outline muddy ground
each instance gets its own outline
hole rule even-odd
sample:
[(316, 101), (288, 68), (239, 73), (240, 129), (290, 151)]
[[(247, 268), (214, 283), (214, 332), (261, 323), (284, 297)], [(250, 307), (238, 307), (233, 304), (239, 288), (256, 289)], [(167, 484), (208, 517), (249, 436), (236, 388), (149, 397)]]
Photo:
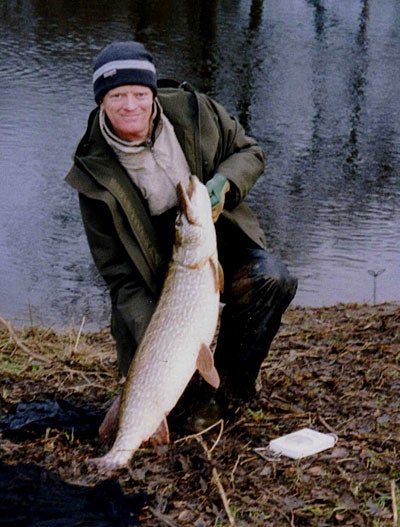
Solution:
[[(286, 313), (280, 332), (262, 369), (262, 387), (256, 398), (240, 407), (233, 416), (199, 435), (192, 435), (178, 426), (171, 429), (171, 445), (158, 453), (151, 447), (141, 448), (134, 456), (129, 470), (123, 470), (116, 476), (126, 493), (147, 492), (150, 500), (140, 517), (140, 526), (297, 526), (397, 526), (400, 513), (400, 309), (398, 305), (382, 304), (377, 306), (341, 305), (329, 308), (292, 308)], [(41, 328), (17, 329), (2, 319), (0, 326), (0, 358), (1, 412), (5, 416), (17, 402), (53, 398), (67, 399), (79, 405), (91, 404), (104, 411), (120, 388), (112, 339), (107, 331), (88, 334), (72, 329), (63, 333)], [(99, 455), (104, 449), (95, 438), (84, 439), (72, 433), (49, 427), (44, 433), (26, 438), (12, 439), (3, 436), (0, 449), (2, 462), (13, 464), (31, 462), (55, 471), (66, 481), (82, 485), (94, 485), (98, 480), (96, 474), (84, 463), (85, 459)], [(268, 446), (270, 440), (305, 427), (338, 436), (334, 447), (306, 458), (295, 460), (256, 449)]]

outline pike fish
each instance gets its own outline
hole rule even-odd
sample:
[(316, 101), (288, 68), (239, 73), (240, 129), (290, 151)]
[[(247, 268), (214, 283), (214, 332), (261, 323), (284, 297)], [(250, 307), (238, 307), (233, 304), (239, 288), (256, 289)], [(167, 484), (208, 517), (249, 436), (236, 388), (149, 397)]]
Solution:
[(122, 393), (117, 434), (112, 448), (102, 457), (91, 460), (96, 464), (99, 471), (108, 472), (127, 466), (133, 454), (144, 441), (157, 434), (163, 443), (168, 443), (169, 437), (166, 417), (176, 404), (196, 370), (213, 386), (217, 388), (219, 384), (219, 376), (216, 370), (210, 346), (215, 333), (219, 315), (219, 293), (222, 286), (222, 273), (218, 262), (216, 237), (208, 191), (196, 176), (191, 176), (187, 190), (178, 183), (177, 192), (180, 206), (175, 225), (175, 239), (172, 256), (158, 303), (145, 333), (132, 361)]

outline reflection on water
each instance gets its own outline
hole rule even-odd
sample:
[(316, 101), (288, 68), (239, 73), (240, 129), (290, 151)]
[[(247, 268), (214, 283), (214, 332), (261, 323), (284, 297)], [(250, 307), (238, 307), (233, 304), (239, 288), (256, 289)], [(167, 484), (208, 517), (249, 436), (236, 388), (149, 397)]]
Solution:
[(375, 284), (377, 301), (400, 300), (399, 165), (400, 5), (399, 1), (335, 0), (234, 0), (144, 2), (134, 1), (11, 0), (0, 4), (2, 51), (0, 56), (1, 110), (0, 177), (2, 188), (0, 244), (0, 314), (5, 317), (64, 326), (86, 317), (87, 326), (107, 323), (108, 298), (93, 266), (82, 229), (76, 197), (63, 181), (75, 146), (85, 127), (87, 115), (93, 106), (91, 86), (91, 64), (98, 50), (112, 40), (138, 38), (154, 52), (160, 76), (187, 80), (220, 100), (262, 144), (268, 157), (267, 171), (249, 197), (263, 224), (272, 250), (280, 253), (300, 282), (296, 303), (304, 305), (328, 305), (340, 302), (372, 302)]

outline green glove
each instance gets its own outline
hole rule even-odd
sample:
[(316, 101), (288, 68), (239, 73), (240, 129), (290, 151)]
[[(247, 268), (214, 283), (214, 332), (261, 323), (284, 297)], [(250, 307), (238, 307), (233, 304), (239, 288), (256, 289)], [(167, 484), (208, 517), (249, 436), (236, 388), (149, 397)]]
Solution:
[(212, 215), (214, 224), (216, 222), (223, 209), (225, 201), (225, 196), (228, 191), (230, 187), (229, 182), (226, 177), (219, 173), (216, 173), (211, 180), (209, 180), (206, 184), (207, 189), (209, 194), (212, 208)]

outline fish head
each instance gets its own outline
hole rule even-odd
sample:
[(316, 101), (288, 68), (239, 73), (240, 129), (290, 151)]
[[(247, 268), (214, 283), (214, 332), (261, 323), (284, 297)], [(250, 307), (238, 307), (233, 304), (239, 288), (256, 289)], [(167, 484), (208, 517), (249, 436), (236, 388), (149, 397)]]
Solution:
[(196, 176), (190, 176), (189, 185), (185, 188), (182, 183), (178, 183), (177, 192), (180, 209), (175, 222), (175, 234), (174, 259), (179, 261), (184, 265), (196, 265), (196, 259), (201, 260), (212, 255), (216, 249), (216, 240), (215, 229), (212, 217), (211, 204), (207, 188)]

